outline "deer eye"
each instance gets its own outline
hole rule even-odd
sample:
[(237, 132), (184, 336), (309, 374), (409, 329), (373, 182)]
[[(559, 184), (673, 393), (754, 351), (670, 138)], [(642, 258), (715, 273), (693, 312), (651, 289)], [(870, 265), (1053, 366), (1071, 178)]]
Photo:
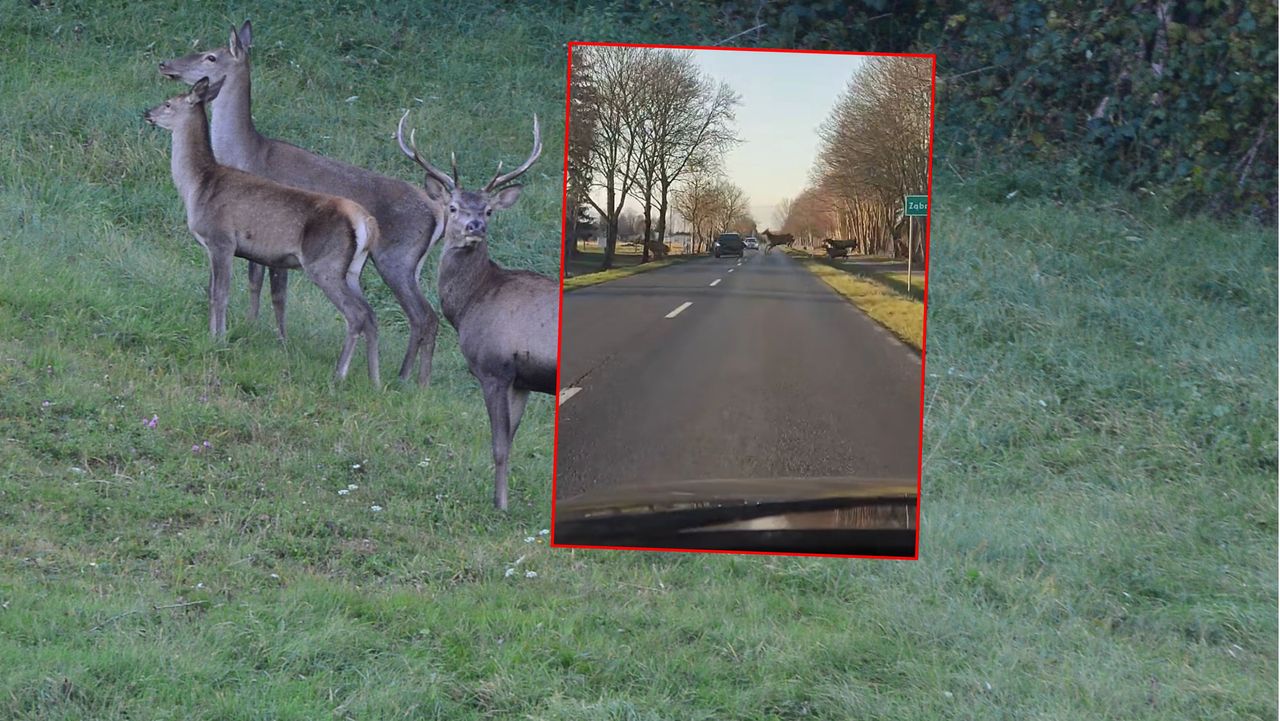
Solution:
[(449, 212), (452, 214), (456, 214), (458, 211), (458, 206), (451, 204), (449, 207)]
[(216, 62), (217, 60), (217, 56), (212, 54), (208, 55), (207, 55), (205, 59), (210, 62)]
[(493, 211), (492, 208), (487, 208), (486, 207), (485, 212), (486, 217), (491, 215)]
[(168, 101), (167, 100), (164, 104), (165, 107), (167, 108), (171, 107), (171, 103)]

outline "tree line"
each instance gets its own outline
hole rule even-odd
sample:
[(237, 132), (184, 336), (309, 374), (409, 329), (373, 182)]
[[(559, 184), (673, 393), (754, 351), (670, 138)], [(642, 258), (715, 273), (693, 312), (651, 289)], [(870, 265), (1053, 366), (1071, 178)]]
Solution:
[[(926, 193), (928, 187), (931, 86), (932, 66), (929, 58), (876, 57), (867, 59), (854, 74), (820, 129), (820, 143), (807, 187), (795, 198), (782, 201), (775, 212), (777, 221), (783, 224), (783, 231), (804, 240), (830, 238), (856, 241), (856, 251), (905, 258), (908, 252), (907, 220), (903, 216), (904, 195)], [(919, 226), (910, 251), (917, 262), (924, 259)]]
[[(570, 75), (569, 139), (567, 156), (566, 255), (575, 256), (577, 241), (592, 231), (602, 233), (605, 240), (603, 268), (611, 268), (621, 230), (633, 230), (623, 214), (629, 200), (640, 208), (640, 236), (644, 243), (642, 262), (648, 262), (652, 249), (662, 253), (670, 222), (677, 212), (691, 224), (698, 246), (711, 233), (746, 221), (746, 198), (742, 191), (722, 177), (721, 162), (724, 152), (739, 141), (733, 128), (734, 112), (741, 99), (727, 84), (715, 81), (695, 65), (692, 52), (652, 48), (586, 46), (574, 50)], [(587, 230), (593, 211), (599, 226)]]

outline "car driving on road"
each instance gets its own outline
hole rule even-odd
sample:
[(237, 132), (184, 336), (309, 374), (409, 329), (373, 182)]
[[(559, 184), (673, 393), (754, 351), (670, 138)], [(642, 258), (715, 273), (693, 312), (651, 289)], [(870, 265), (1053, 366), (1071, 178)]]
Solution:
[(757, 238), (753, 236), (748, 236), (744, 241), (745, 246), (747, 249), (758, 250), (759, 246)]
[(713, 254), (717, 259), (723, 255), (730, 255), (743, 256), (745, 245), (739, 233), (723, 233), (718, 236), (713, 245)]

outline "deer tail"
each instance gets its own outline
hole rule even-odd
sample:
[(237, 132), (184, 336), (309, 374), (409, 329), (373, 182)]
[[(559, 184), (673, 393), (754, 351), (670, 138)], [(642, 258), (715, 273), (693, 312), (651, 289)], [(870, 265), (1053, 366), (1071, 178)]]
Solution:
[(381, 242), (380, 229), (375, 218), (361, 206), (353, 203), (349, 216), (354, 229), (356, 247), (346, 275), (348, 285), (354, 290), (359, 291), (359, 277), (370, 252), (378, 248)]

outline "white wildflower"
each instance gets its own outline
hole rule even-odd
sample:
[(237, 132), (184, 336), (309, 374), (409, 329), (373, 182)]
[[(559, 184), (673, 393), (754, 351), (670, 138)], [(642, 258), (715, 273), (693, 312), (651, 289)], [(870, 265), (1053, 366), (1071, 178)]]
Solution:
[(525, 573), (525, 577), (528, 578), (535, 578), (538, 576), (537, 572), (530, 570)]
[(515, 574), (515, 568), (509, 566), (506, 570), (504, 577), (509, 578)]
[(339, 495), (348, 495), (350, 491), (347, 489), (339, 489), (338, 492)]
[(384, 509), (379, 505), (372, 505), (370, 508), (371, 511), (376, 512), (380, 512)]

